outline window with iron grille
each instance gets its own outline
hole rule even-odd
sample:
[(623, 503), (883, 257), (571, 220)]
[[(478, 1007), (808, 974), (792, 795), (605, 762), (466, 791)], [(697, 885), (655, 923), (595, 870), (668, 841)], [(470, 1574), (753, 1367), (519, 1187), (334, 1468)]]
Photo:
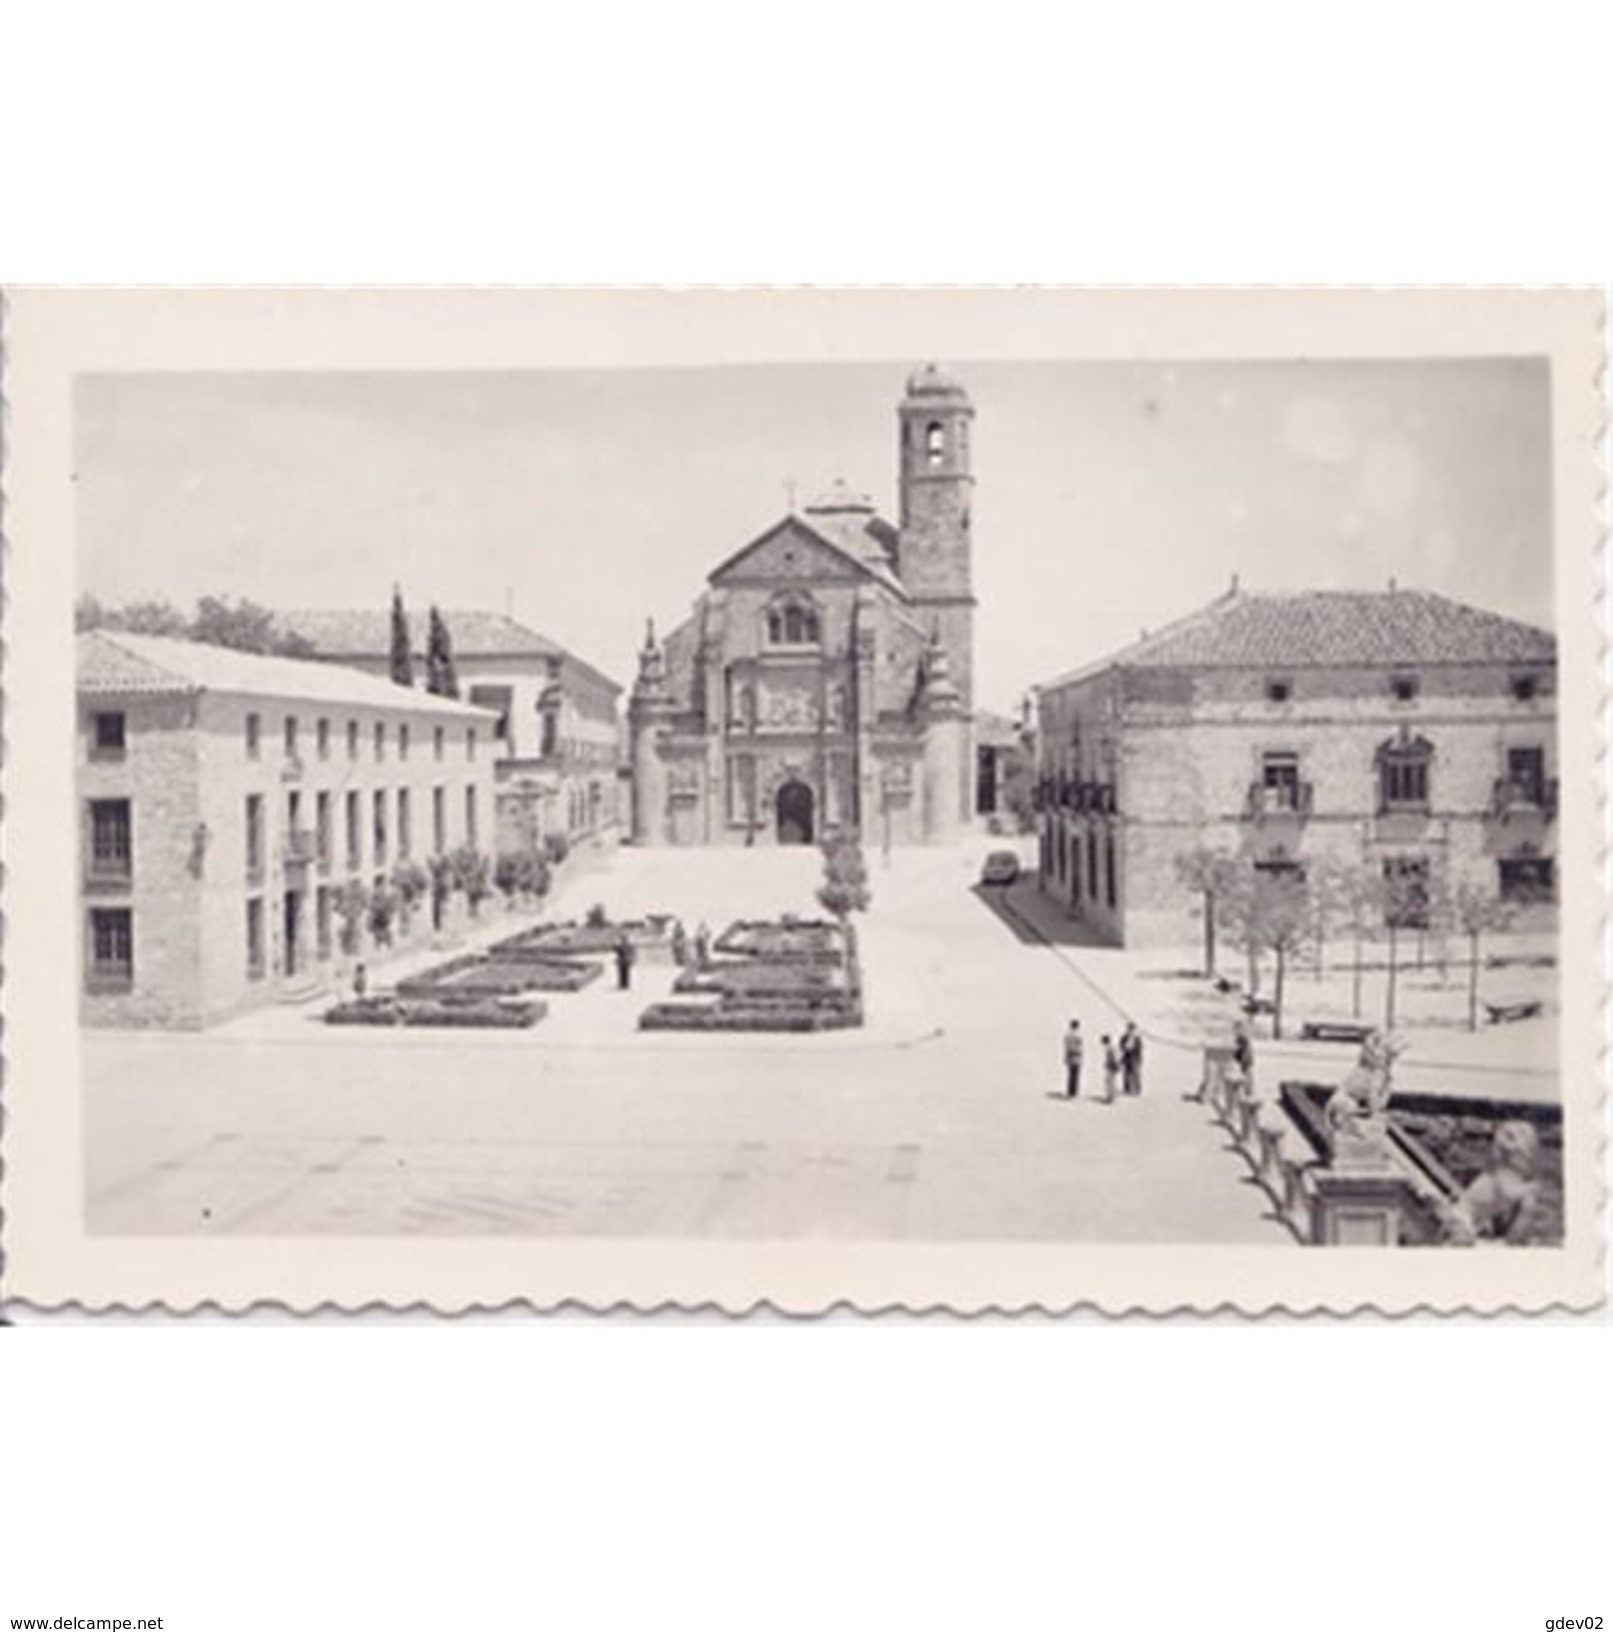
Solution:
[(106, 878), (128, 878), (132, 871), (132, 823), (130, 802), (126, 799), (92, 800), (89, 806), (90, 828), (90, 862), (92, 874)]
[(92, 908), (89, 913), (88, 953), (90, 981), (97, 986), (127, 986), (133, 982), (133, 961), (132, 910), (125, 908)]

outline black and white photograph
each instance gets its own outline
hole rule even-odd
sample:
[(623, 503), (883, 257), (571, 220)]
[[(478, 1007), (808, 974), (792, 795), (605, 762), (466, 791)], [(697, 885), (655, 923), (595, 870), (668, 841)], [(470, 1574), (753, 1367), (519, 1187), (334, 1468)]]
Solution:
[[(70, 390), (73, 657), (71, 879), (84, 1240), (250, 1248), (443, 1241), (545, 1251), (553, 1274), (603, 1244), (647, 1277), (666, 1250), (777, 1250), (820, 1275), (846, 1251), (1181, 1249), (1269, 1267), (1343, 1249), (1381, 1248), (1457, 1298), (1485, 1275), (1556, 1273), (1569, 1238), (1564, 1079), (1564, 837), (1589, 767), (1564, 746), (1553, 357), (1494, 323), (1489, 349), (1242, 357), (1211, 322), (1178, 353), (1149, 342), (1069, 356), (1029, 302), (1016, 355), (969, 351), (797, 359), (725, 358), (720, 324), (739, 297), (621, 296), (593, 308), (619, 343), (607, 362), (473, 368), (102, 368), (74, 372)], [(632, 340), (642, 312), (689, 321), (696, 359), (671, 365)], [(807, 297), (768, 301), (763, 330)], [(853, 293), (811, 307), (831, 324)]]

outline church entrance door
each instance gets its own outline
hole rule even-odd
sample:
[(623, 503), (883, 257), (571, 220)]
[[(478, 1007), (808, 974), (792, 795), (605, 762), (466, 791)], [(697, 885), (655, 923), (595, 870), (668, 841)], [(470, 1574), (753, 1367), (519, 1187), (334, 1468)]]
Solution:
[(812, 788), (803, 781), (793, 779), (781, 784), (776, 797), (777, 841), (781, 844), (809, 844), (813, 841), (814, 799)]

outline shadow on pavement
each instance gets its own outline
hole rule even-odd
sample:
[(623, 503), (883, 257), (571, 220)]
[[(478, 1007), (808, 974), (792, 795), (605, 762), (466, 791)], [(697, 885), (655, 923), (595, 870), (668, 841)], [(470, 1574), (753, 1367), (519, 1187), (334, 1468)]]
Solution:
[(1022, 943), (1030, 945), (1070, 945), (1102, 949), (1109, 945), (1087, 925), (1078, 920), (1066, 919), (1060, 914), (1039, 911), (1033, 906), (1027, 911), (1020, 904), (1022, 892), (1034, 891), (1034, 874), (1022, 875), (1020, 882), (1011, 886), (991, 886), (975, 883), (969, 892)]

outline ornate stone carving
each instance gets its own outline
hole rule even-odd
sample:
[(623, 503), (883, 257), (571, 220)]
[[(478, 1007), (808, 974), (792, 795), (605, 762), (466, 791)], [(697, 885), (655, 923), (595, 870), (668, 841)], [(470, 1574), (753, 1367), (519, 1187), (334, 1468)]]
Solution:
[(1334, 1166), (1379, 1165), (1388, 1160), (1390, 1151), (1387, 1109), (1391, 1091), (1393, 1065), (1404, 1045), (1376, 1030), (1363, 1041), (1357, 1062), (1327, 1103), (1326, 1116), (1333, 1143)]

